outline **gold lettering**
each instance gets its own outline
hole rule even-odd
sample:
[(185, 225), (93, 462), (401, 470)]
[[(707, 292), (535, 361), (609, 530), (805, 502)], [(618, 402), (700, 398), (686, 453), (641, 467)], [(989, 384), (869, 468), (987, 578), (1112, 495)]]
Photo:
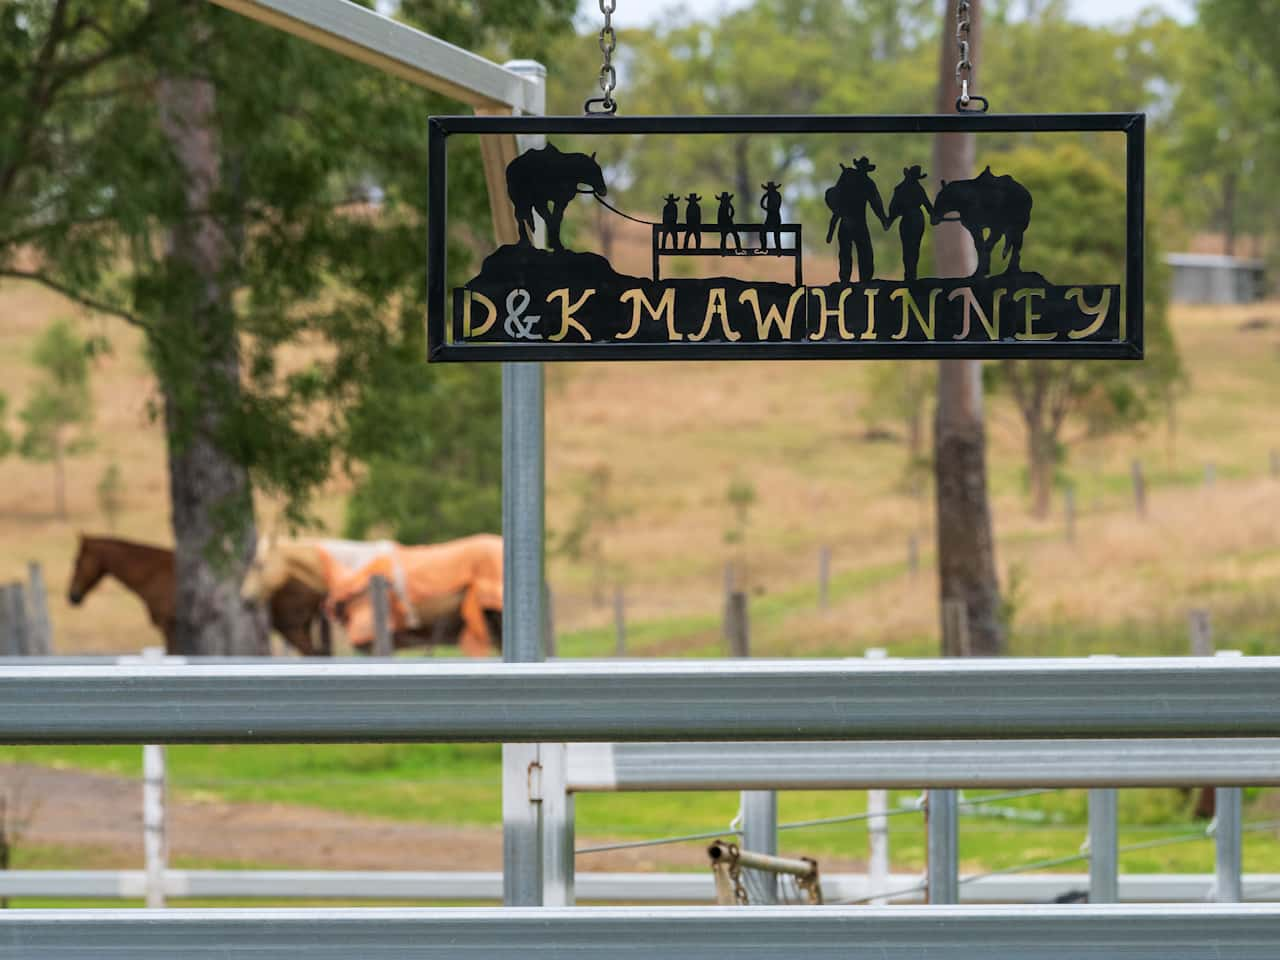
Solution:
[(1086, 304), (1083, 289), (1079, 287), (1073, 287), (1066, 291), (1065, 298), (1076, 300), (1078, 308), (1084, 313), (1095, 318), (1086, 328), (1076, 331), (1068, 331), (1067, 336), (1071, 339), (1082, 339), (1096, 333), (1102, 326), (1108, 316), (1111, 299), (1111, 291), (1109, 287), (1104, 290), (1099, 304), (1095, 307), (1091, 307)]
[(575, 328), (582, 336), (584, 340), (589, 341), (593, 338), (590, 334), (573, 316), (583, 305), (589, 297), (596, 293), (595, 289), (587, 289), (577, 301), (570, 304), (570, 296), (568, 288), (560, 288), (548, 294), (547, 299), (548, 304), (555, 299), (562, 299), (562, 326), (560, 332), (547, 338), (551, 341), (559, 341), (564, 339), (571, 327)]
[(935, 340), (936, 318), (936, 300), (942, 290), (936, 289), (930, 290), (927, 322), (910, 290), (904, 288), (897, 288), (890, 295), (890, 300), (899, 299), (903, 302), (901, 331), (891, 336), (893, 340), (900, 340), (906, 337), (911, 316), (913, 313), (927, 340)]
[(754, 289), (744, 290), (739, 297), (739, 303), (746, 303), (752, 306), (756, 321), (758, 338), (761, 342), (767, 340), (771, 329), (776, 325), (785, 339), (790, 340), (796, 303), (805, 295), (805, 288), (801, 287), (796, 289), (789, 298), (784, 319), (776, 304), (770, 304), (766, 312), (762, 317), (758, 292)]
[[(463, 289), (463, 339), (482, 336), (490, 330), (496, 320), (498, 310), (495, 304), (483, 294), (467, 289)], [(487, 311), (486, 320), (478, 327), (472, 327), (472, 299), (480, 301)]]
[(861, 335), (860, 339), (876, 339), (875, 326), (876, 315), (875, 311), (876, 297), (880, 288), (871, 288), (863, 290), (867, 300), (867, 330)]
[(853, 339), (854, 335), (845, 327), (845, 302), (852, 292), (852, 288), (847, 287), (840, 292), (836, 308), (828, 309), (826, 305), (825, 289), (815, 287), (812, 291), (820, 300), (819, 325), (818, 330), (810, 335), (810, 340), (821, 340), (826, 336), (827, 322), (829, 317), (835, 317), (840, 339), (845, 340)]
[(1034, 299), (1038, 297), (1044, 299), (1046, 295), (1046, 290), (1042, 288), (1036, 289), (1027, 289), (1016, 291), (1013, 296), (1015, 302), (1025, 300), (1025, 332), (1015, 334), (1015, 340), (1033, 340), (1037, 341), (1053, 339), (1057, 336), (1056, 332), (1040, 333), (1034, 333), (1032, 328), (1034, 320), (1040, 319), (1041, 315), (1034, 311)]
[(619, 335), (617, 339), (622, 340), (629, 339), (635, 336), (639, 329), (642, 309), (646, 311), (652, 320), (660, 320), (665, 316), (669, 341), (682, 340), (682, 335), (674, 329), (675, 288), (666, 288), (656, 307), (652, 305), (641, 288), (634, 288), (623, 293), (620, 299), (622, 303), (633, 302), (632, 325), (627, 332)]
[(709, 291), (708, 302), (703, 325), (699, 333), (688, 337), (692, 341), (699, 341), (704, 339), (708, 334), (714, 318), (718, 316), (725, 338), (730, 341), (737, 341), (741, 339), (741, 334), (730, 328), (727, 312), (726, 288), (714, 288)]
[(1000, 316), (1002, 298), (1008, 291), (1004, 288), (997, 288), (993, 300), (993, 319), (989, 319), (975, 295), (971, 287), (963, 287), (953, 290), (948, 296), (948, 300), (952, 301), (958, 296), (963, 297), (963, 322), (961, 332), (953, 336), (954, 341), (968, 338), (971, 327), (971, 310), (976, 313), (991, 340), (999, 340)]

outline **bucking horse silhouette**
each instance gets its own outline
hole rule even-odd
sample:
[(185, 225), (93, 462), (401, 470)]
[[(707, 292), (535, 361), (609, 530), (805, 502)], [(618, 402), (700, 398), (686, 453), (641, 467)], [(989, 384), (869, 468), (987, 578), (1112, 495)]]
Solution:
[(958, 220), (971, 235), (977, 252), (977, 266), (973, 277), (990, 275), (992, 251), (1002, 236), (1005, 242), (1004, 254), (1009, 257), (1007, 272), (1013, 274), (1021, 272), (1020, 257), (1024, 234), (1031, 218), (1032, 197), (1025, 187), (1008, 175), (994, 176), (989, 166), (978, 176), (969, 180), (943, 182), (934, 202), (931, 220), (934, 226), (945, 220)]
[[(540, 215), (546, 225), (548, 247), (554, 250), (564, 250), (559, 234), (565, 207), (580, 191), (604, 197), (607, 193), (601, 169), (594, 154), (564, 153), (550, 143), (541, 148), (526, 151), (508, 165), (506, 173), (508, 192), (518, 224), (521, 244), (532, 244), (531, 233), (535, 229), (534, 210)], [(584, 184), (588, 189), (579, 189)]]

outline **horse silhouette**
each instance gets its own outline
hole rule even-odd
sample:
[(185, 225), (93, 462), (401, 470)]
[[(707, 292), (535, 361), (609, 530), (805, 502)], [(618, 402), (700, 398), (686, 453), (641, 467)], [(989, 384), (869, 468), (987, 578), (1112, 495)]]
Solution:
[[(560, 229), (565, 208), (579, 192), (589, 192), (601, 197), (607, 194), (602, 172), (594, 154), (563, 153), (551, 143), (541, 148), (526, 151), (511, 162), (506, 171), (508, 194), (514, 208), (522, 244), (531, 244), (531, 232), (535, 229), (534, 212), (538, 213), (546, 225), (548, 248), (558, 251), (564, 250), (560, 237)], [(580, 185), (590, 189), (580, 191)]]
[(990, 275), (992, 250), (1002, 237), (1005, 242), (1003, 254), (1009, 258), (1006, 272), (1012, 274), (1021, 272), (1020, 257), (1024, 234), (1031, 218), (1032, 198), (1028, 190), (1008, 175), (995, 176), (988, 165), (975, 179), (943, 182), (935, 200), (931, 221), (934, 226), (946, 220), (957, 220), (971, 234), (977, 253), (977, 265), (973, 277)]

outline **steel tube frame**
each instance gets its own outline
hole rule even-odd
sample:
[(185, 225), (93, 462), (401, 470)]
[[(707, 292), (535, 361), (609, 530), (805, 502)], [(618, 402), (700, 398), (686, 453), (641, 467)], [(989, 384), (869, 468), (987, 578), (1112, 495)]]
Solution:
[(1210, 786), (1227, 781), (1252, 786), (1280, 786), (1280, 738), (1191, 738), (1187, 739), (971, 740), (760, 743), (659, 743), (569, 744), (568, 789), (575, 792), (786, 789), (797, 790), (959, 788)]
[(519, 909), (514, 908), (267, 910), (70, 911), (14, 910), (0, 912), (0, 955), (32, 960), (121, 956), (136, 960), (158, 957), (217, 958), (250, 953), (259, 958), (306, 956), (316, 960), (473, 958), (508, 958), (517, 950), (540, 956), (608, 956), (632, 960), (734, 958), (769, 960), (794, 953), (798, 944), (815, 960), (1030, 960), (1273, 960), (1280, 937), (1280, 910), (1250, 904), (1153, 906), (858, 907), (658, 908)]
[(927, 856), (926, 873), (927, 895), (929, 904), (955, 904), (959, 902), (958, 814), (957, 792), (953, 789), (932, 789), (926, 792), (926, 834)]
[(1119, 901), (1118, 882), (1118, 826), (1116, 790), (1111, 788), (1093, 788), (1089, 790), (1088, 811), (1089, 847), (1089, 903), (1114, 903)]
[(286, 32), (477, 108), (502, 108), (541, 113), (541, 108), (534, 110), (540, 94), (528, 79), (461, 48), (347, 0), (212, 0), (212, 2)]
[[(773, 857), (778, 853), (777, 832), (777, 794), (771, 790), (750, 790), (741, 792), (740, 797), (742, 820), (742, 832), (741, 846), (743, 851)], [(758, 902), (771, 904), (778, 902), (778, 879), (775, 873), (756, 871), (753, 886), (756, 890)], [(743, 864), (749, 868), (751, 864)]]
[(1239, 786), (1217, 788), (1215, 794), (1215, 874), (1214, 899), (1219, 902), (1238, 902), (1243, 899), (1242, 866), (1242, 791)]
[(0, 743), (347, 742), (375, 741), (500, 742), (651, 740), (856, 739), (1220, 736), (1241, 737), (1280, 735), (1280, 658), (1177, 658), (1108, 662), (1070, 660), (705, 662), (493, 664), (443, 663), (371, 665), (49, 667), (0, 668)]
[[(501, 901), (504, 879), (499, 871), (365, 871), (169, 870), (164, 874), (164, 890), (168, 898), (237, 899), (447, 900)], [(147, 887), (143, 870), (0, 870), (0, 897), (85, 900), (143, 899)], [(585, 871), (576, 875), (577, 894), (582, 901), (626, 903), (714, 903), (713, 879), (709, 873), (610, 873)], [(960, 898), (961, 903), (1049, 902), (1062, 893), (1087, 888), (1089, 875), (1076, 873), (992, 875), (968, 881), (961, 877)], [(1128, 874), (1118, 880), (1121, 902), (1205, 902), (1213, 898), (1214, 874), (1192, 874)], [(877, 890), (902, 891), (919, 884), (919, 874), (886, 874), (884, 886), (876, 888), (865, 874), (822, 874), (824, 896), (832, 902), (869, 899)], [(1280, 890), (1280, 874), (1246, 874), (1243, 887), (1244, 901), (1274, 900)], [(920, 892), (894, 896), (895, 903), (921, 902)]]

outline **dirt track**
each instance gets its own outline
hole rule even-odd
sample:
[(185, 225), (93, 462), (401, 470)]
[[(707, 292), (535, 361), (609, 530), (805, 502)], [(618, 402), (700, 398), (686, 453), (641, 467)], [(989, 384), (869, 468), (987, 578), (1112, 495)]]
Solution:
[[(311, 808), (275, 804), (231, 803), (216, 798), (169, 796), (170, 854), (175, 866), (192, 860), (246, 863), (264, 867), (314, 869), (421, 870), (498, 870), (503, 859), (500, 828), (441, 826), (361, 817)], [(92, 851), (90, 868), (142, 866), (141, 786), (136, 780), (108, 775), (24, 765), (0, 765), (0, 791), (28, 818), (16, 845), (53, 846)], [(639, 871), (706, 866), (703, 844), (689, 843), (673, 846), (601, 853), (578, 859), (579, 870)], [(604, 841), (598, 838), (578, 838), (581, 845)]]

